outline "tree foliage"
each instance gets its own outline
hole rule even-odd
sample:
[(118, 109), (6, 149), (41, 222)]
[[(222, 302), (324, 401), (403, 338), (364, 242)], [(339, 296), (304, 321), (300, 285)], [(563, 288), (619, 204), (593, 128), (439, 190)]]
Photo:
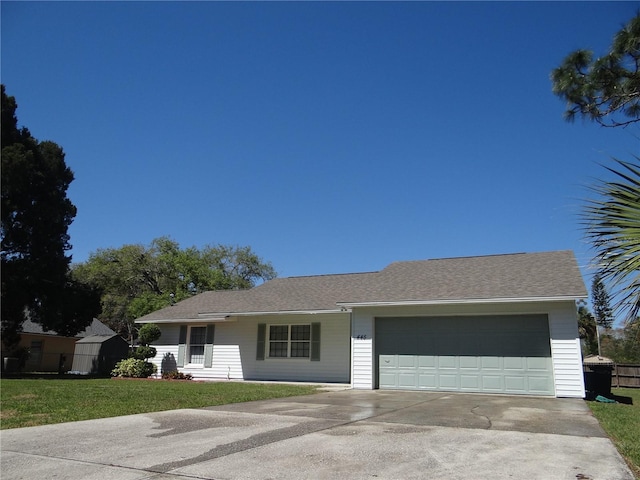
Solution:
[(154, 239), (148, 247), (138, 244), (99, 250), (91, 255), (87, 261), (73, 266), (74, 278), (93, 284), (102, 290), (102, 312), (99, 319), (124, 336), (132, 339), (135, 335), (133, 320), (151, 312), (204, 291), (250, 288), (260, 281), (269, 280), (277, 275), (270, 263), (265, 262), (248, 247), (210, 246), (199, 249), (193, 247), (182, 249), (178, 243), (167, 237)]
[(161, 330), (157, 325), (152, 323), (148, 323), (143, 325), (139, 330), (138, 335), (138, 340), (141, 345), (148, 345), (158, 340), (161, 336)]
[(598, 339), (596, 330), (597, 326), (595, 319), (584, 304), (579, 306), (578, 311), (578, 322), (579, 336), (582, 342), (583, 352), (586, 355), (594, 355), (598, 354)]
[(596, 253), (595, 259), (601, 281), (606, 282), (614, 293), (615, 304), (614, 308), (627, 312), (627, 319), (636, 319), (640, 310), (640, 158), (637, 164), (618, 161), (619, 169), (607, 168), (617, 177), (611, 181), (603, 181), (592, 188), (598, 197), (589, 201), (582, 214), (582, 218), (587, 237), (593, 245)]
[(627, 322), (624, 328), (611, 331), (610, 334), (604, 335), (602, 339), (602, 351), (604, 356), (611, 358), (614, 362), (622, 364), (640, 364), (640, 319), (637, 318)]
[(597, 325), (606, 329), (611, 329), (613, 322), (613, 318), (612, 309), (610, 305), (610, 297), (599, 273), (596, 273), (593, 278), (591, 293), (595, 319)]
[(552, 71), (553, 92), (567, 102), (566, 119), (572, 122), (577, 115), (608, 127), (624, 126), (640, 121), (640, 15), (636, 15), (616, 34), (609, 52), (601, 57), (595, 59), (593, 52), (588, 50), (578, 50), (569, 54), (560, 66)]
[(88, 326), (99, 309), (98, 294), (94, 289), (69, 277), (70, 256), (65, 253), (70, 249), (68, 229), (76, 214), (76, 208), (67, 197), (67, 189), (74, 178), (73, 173), (66, 165), (62, 148), (50, 141), (38, 142), (25, 127), (19, 129), (16, 114), (17, 104), (14, 97), (7, 96), (2, 84), (2, 123), (1, 130), (2, 152), (1, 202), (2, 330), (3, 342), (9, 347), (18, 341), (22, 325), (26, 318), (42, 325), (45, 330), (53, 330), (62, 335), (73, 335)]

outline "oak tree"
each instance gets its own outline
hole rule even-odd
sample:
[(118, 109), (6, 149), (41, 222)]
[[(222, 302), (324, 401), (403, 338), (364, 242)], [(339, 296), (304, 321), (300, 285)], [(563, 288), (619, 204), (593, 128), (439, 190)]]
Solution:
[(103, 291), (101, 299), (102, 311), (99, 319), (126, 338), (133, 340), (136, 334), (134, 320), (146, 314), (202, 292), (212, 290), (246, 289), (276, 276), (276, 272), (270, 263), (264, 261), (248, 247), (218, 245), (214, 246), (181, 248), (177, 242), (167, 237), (160, 237), (152, 241), (150, 245), (131, 244), (116, 248), (102, 249), (92, 253), (87, 261), (74, 265), (73, 270), (75, 278), (94, 285)]

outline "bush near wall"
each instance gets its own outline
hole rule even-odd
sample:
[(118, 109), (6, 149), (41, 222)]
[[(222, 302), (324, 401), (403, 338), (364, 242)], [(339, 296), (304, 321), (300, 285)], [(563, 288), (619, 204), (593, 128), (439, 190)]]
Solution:
[(142, 378), (146, 378), (157, 373), (157, 367), (155, 364), (134, 358), (128, 358), (117, 363), (115, 368), (111, 372), (111, 376)]

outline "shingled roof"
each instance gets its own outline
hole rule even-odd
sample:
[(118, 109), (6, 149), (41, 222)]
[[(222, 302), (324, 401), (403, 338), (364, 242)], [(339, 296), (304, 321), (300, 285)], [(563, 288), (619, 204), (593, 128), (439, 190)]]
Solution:
[(583, 298), (588, 295), (572, 251), (556, 251), (552, 252), (512, 254), (400, 262), (393, 263), (379, 272), (276, 278), (250, 290), (205, 292), (140, 318), (139, 322), (199, 319), (204, 315), (222, 315), (256, 313), (308, 311), (336, 311), (343, 305), (400, 303), (404, 302), (427, 303), (470, 301)]
[[(101, 335), (105, 335), (106, 336), (115, 334), (115, 332), (97, 319), (94, 318), (91, 324), (72, 338), (83, 338), (88, 336)], [(22, 333), (35, 334), (43, 334), (47, 335), (58, 336), (56, 332), (52, 330), (45, 331), (41, 325), (31, 321), (28, 318), (22, 325)]]

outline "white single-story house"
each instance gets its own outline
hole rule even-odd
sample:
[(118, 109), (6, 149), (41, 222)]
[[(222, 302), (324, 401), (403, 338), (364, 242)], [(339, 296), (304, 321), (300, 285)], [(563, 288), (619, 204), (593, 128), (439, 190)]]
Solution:
[(180, 370), (199, 379), (230, 379), (350, 383), (354, 389), (388, 389), (518, 394), (581, 398), (585, 395), (576, 303), (588, 295), (572, 251), (544, 252), (398, 262), (376, 272), (277, 278), (248, 290), (206, 292), (137, 319), (137, 323), (155, 323), (161, 328), (162, 336), (156, 343), (158, 370)]

